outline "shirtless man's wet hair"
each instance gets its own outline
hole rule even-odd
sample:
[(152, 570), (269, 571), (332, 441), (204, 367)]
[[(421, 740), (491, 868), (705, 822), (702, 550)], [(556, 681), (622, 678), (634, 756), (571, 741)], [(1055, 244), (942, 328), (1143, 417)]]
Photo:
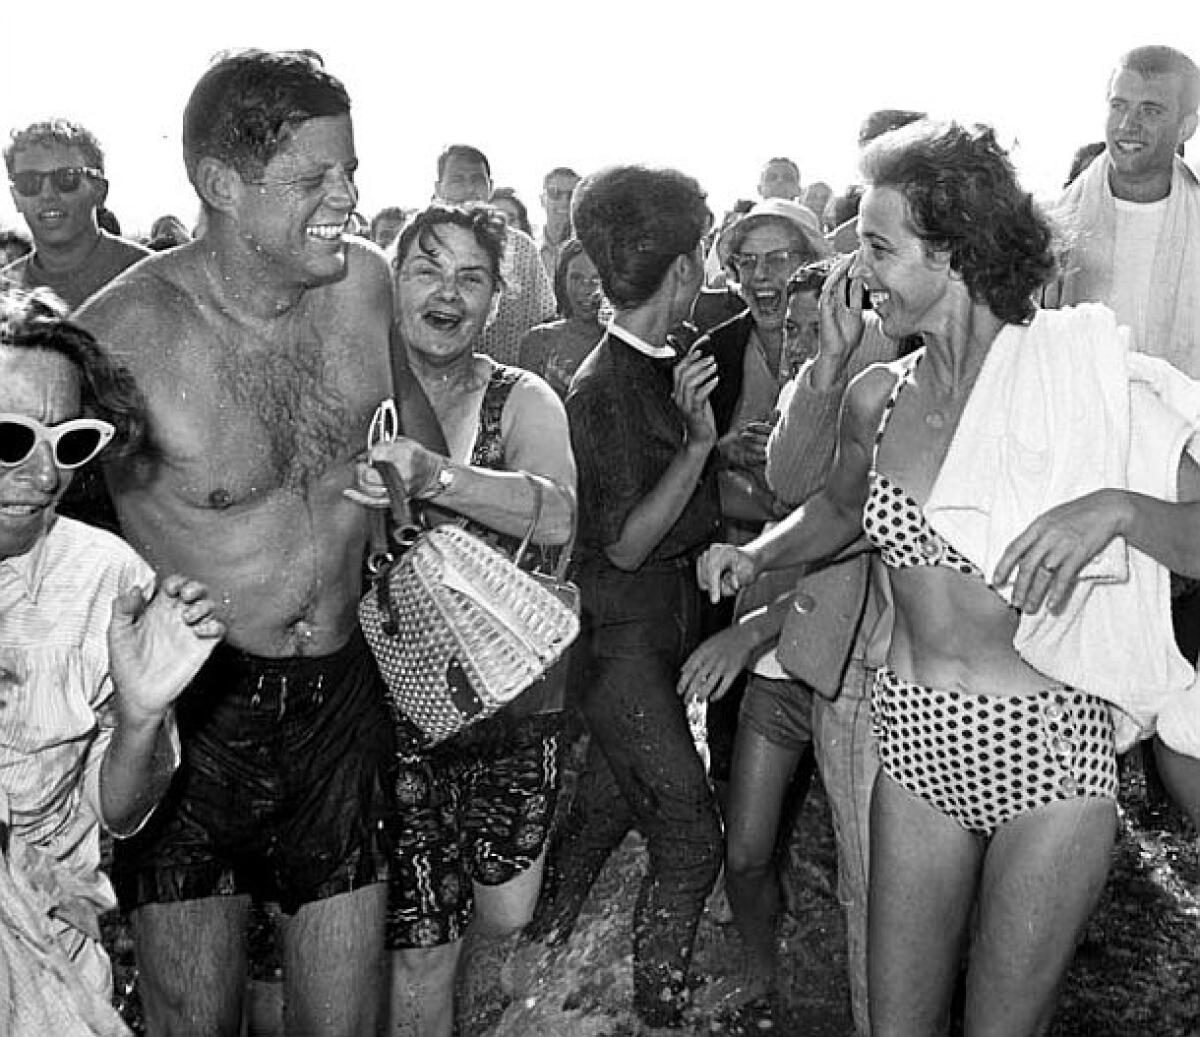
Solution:
[(245, 981), (244, 924), (251, 896), (278, 901), (284, 911), (285, 1019), (289, 1032), (324, 1035), (374, 1033), (385, 899), (385, 830), (392, 803), (386, 774), (395, 735), (378, 672), (358, 629), (356, 611), (367, 532), (366, 510), (345, 498), (371, 415), (390, 385), (391, 286), (386, 262), (377, 250), (346, 232), (357, 201), (354, 137), (345, 89), (312, 54), (251, 51), (222, 56), (199, 81), (184, 118), (184, 161), (207, 218), (202, 237), (144, 261), (91, 300), (77, 317), (132, 373), (148, 403), (146, 448), (106, 469), (125, 535), (159, 571), (188, 571), (208, 584), (229, 628), (228, 639), (184, 695), (178, 714), (185, 761), (167, 799), (142, 834), (118, 846), (114, 876), (124, 908), (133, 914), (148, 1031), (155, 1033), (238, 1033)]

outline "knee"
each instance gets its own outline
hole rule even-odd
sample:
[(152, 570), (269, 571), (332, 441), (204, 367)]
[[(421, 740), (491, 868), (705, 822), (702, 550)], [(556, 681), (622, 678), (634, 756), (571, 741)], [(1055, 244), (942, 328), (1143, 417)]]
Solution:
[(772, 869), (772, 845), (742, 840), (734, 838), (730, 840), (725, 850), (725, 864), (727, 875), (736, 878), (754, 878), (766, 875)]

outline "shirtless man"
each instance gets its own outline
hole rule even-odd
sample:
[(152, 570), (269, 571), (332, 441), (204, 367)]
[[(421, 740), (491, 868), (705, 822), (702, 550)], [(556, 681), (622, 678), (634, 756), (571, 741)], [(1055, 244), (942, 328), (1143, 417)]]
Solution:
[(77, 317), (133, 373), (148, 402), (148, 447), (106, 471), (125, 535), (158, 571), (191, 572), (210, 586), (229, 638), (185, 694), (178, 712), (185, 762), (153, 822), (120, 851), (114, 867), (119, 897), (133, 918), (148, 1032), (155, 1034), (237, 1034), (247, 971), (243, 932), (252, 894), (283, 907), (284, 1021), (289, 1034), (372, 1034), (381, 974), (390, 757), (394, 730), (378, 671), (357, 627), (356, 610), (367, 530), (366, 510), (344, 498), (373, 412), (390, 385), (388, 342), (391, 306), (389, 271), (379, 250), (344, 233), (357, 201), (355, 149), (347, 93), (312, 54), (250, 51), (220, 56), (196, 85), (183, 117), (184, 163), (205, 211), (206, 231), (197, 240), (145, 260), (88, 303)]

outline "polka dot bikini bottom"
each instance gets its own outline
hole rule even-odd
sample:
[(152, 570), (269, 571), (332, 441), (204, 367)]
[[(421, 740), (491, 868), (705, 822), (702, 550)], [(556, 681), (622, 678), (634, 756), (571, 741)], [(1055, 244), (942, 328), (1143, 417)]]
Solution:
[(877, 672), (872, 698), (872, 724), (884, 770), (897, 783), (976, 834), (990, 835), (1006, 821), (1056, 801), (1085, 795), (1115, 799), (1118, 785), (1112, 720), (1107, 704), (1094, 696), (1059, 685), (1039, 693), (1017, 696), (998, 696), (937, 690), (901, 680), (886, 666)]

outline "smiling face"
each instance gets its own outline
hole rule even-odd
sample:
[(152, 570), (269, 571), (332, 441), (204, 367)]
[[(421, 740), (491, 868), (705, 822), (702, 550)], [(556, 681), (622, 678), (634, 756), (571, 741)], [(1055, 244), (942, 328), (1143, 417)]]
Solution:
[(1196, 114), (1182, 111), (1182, 77), (1175, 73), (1148, 75), (1127, 69), (1114, 76), (1109, 86), (1106, 143), (1112, 164), (1112, 187), (1118, 197), (1141, 201), (1158, 200), (1138, 194), (1139, 185), (1162, 198), (1168, 192), (1176, 147), (1190, 138), (1196, 127)]
[[(776, 331), (783, 327), (787, 311), (786, 288), (787, 281), (804, 260), (795, 231), (778, 219), (758, 223), (745, 233), (734, 251), (735, 255), (747, 258), (755, 256), (759, 257), (757, 262), (744, 264), (738, 268), (739, 293), (747, 304), (758, 329), (766, 331)], [(785, 257), (780, 254), (791, 253)]]
[(942, 327), (940, 319), (946, 306), (950, 274), (948, 258), (938, 254), (930, 254), (910, 223), (907, 203), (899, 190), (889, 187), (871, 187), (864, 196), (859, 216), (860, 247), (851, 273), (865, 284), (870, 294), (871, 304), (880, 319), (884, 332), (894, 340), (923, 331), (938, 331)]
[(418, 235), (401, 261), (397, 278), (397, 315), (402, 338), (411, 353), (433, 363), (452, 361), (473, 350), (478, 336), (485, 327), (497, 289), (489, 255), (469, 229), (451, 224), (437, 224), (431, 228), (423, 249)]
[(789, 301), (784, 325), (785, 335), (784, 359), (789, 377), (795, 374), (799, 367), (818, 352), (820, 340), (819, 292), (814, 290), (796, 291)]
[[(60, 192), (48, 177), (43, 179), (38, 194), (25, 196), (13, 189), (11, 193), (16, 207), (23, 217), (36, 244), (42, 247), (66, 247), (97, 236), (96, 210), (103, 201), (106, 193), (103, 182), (84, 175), (74, 191)], [(82, 149), (78, 146), (52, 142), (20, 149), (13, 154), (14, 173), (29, 171), (47, 172), (63, 167), (86, 167), (90, 165)]]
[[(79, 377), (75, 367), (64, 357), (57, 353), (0, 346), (0, 413), (24, 415), (47, 425), (54, 425), (81, 415), (81, 399)], [(49, 527), (54, 507), (68, 486), (72, 472), (59, 469), (55, 464), (49, 444), (40, 441), (26, 461), (12, 467), (0, 466), (0, 558), (17, 556), (31, 550), (39, 538)]]
[(311, 118), (298, 126), (267, 165), (261, 177), (244, 181), (238, 203), (237, 222), (243, 239), (264, 258), (283, 271), (283, 280), (307, 286), (329, 283), (344, 275), (346, 260), (346, 232), (359, 195), (353, 181), (357, 169), (351, 120), (348, 115)]

